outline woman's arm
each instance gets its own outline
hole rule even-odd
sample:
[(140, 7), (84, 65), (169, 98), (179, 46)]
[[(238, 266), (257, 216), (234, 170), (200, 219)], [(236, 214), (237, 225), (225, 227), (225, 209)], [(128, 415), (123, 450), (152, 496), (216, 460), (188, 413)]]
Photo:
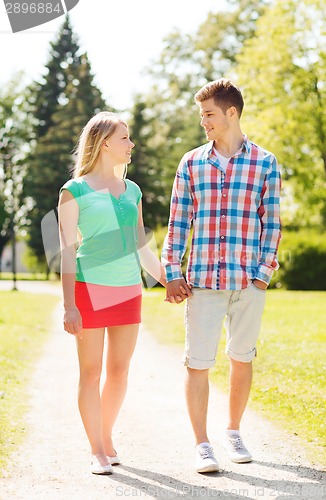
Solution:
[(166, 283), (165, 272), (163, 267), (159, 260), (147, 245), (146, 237), (143, 220), (142, 209), (142, 204), (141, 199), (138, 204), (138, 254), (140, 259), (141, 265), (144, 269), (148, 273), (165, 287)]
[(69, 333), (80, 336), (82, 329), (82, 323), (81, 316), (76, 306), (75, 301), (76, 260), (77, 227), (79, 212), (78, 204), (72, 194), (67, 190), (63, 190), (60, 196), (58, 209), (59, 221), (59, 232), (61, 252), (61, 278), (63, 291), (64, 311), (64, 329)]

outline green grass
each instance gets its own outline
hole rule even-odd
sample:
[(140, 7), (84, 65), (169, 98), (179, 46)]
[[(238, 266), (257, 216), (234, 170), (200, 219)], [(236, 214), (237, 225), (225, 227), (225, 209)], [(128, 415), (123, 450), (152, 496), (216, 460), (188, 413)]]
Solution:
[[(290, 434), (298, 435), (306, 445), (312, 459), (326, 465), (326, 405), (325, 401), (326, 379), (326, 335), (325, 331), (326, 317), (326, 292), (310, 292), (269, 290), (258, 345), (258, 356), (254, 363), (254, 380), (249, 403), (250, 407), (270, 420), (276, 425), (288, 430)], [(144, 293), (143, 310), (143, 321), (146, 328), (154, 333), (160, 342), (183, 344), (184, 336), (183, 315), (184, 309), (183, 305), (174, 305), (164, 302), (164, 292), (161, 288)], [(229, 362), (224, 352), (225, 336), (222, 336), (215, 368), (211, 370), (211, 379), (222, 391), (227, 391)]]
[(25, 433), (24, 420), (24, 415), (28, 407), (28, 382), (36, 361), (48, 336), (48, 332), (51, 326), (51, 314), (60, 299), (54, 296), (31, 294), (20, 292), (0, 292), (0, 301), (1, 305), (0, 314), (0, 476), (5, 467), (7, 459), (21, 441)]
[[(44, 273), (16, 273), (16, 280), (22, 280), (26, 281), (30, 280), (45, 281), (56, 281), (60, 284), (60, 281), (55, 273), (50, 273), (49, 280), (47, 279), (47, 275)], [(11, 272), (1, 272), (0, 275), (0, 280), (13, 280), (13, 273)]]

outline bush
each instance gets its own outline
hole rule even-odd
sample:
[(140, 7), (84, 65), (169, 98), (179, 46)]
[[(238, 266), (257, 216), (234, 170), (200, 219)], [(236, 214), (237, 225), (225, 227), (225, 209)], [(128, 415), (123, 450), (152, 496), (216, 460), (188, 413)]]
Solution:
[(280, 264), (280, 270), (275, 272), (271, 284), (272, 287), (284, 287), (291, 290), (326, 290), (326, 241), (325, 234), (310, 230), (303, 230), (296, 232), (284, 231), (282, 239), (280, 244), (278, 256)]

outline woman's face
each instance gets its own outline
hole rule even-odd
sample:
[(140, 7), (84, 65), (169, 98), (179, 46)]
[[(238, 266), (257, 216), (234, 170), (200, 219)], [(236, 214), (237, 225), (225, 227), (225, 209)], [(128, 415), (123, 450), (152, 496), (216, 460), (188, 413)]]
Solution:
[(115, 164), (129, 164), (131, 161), (131, 153), (134, 143), (130, 140), (128, 127), (126, 127), (123, 123), (119, 123), (117, 129), (111, 137), (105, 141), (107, 151), (110, 156), (114, 161)]

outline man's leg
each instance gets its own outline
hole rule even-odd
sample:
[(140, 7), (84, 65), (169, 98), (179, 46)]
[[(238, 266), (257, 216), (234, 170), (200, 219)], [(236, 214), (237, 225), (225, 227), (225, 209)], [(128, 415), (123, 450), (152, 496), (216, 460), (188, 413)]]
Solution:
[(208, 369), (199, 370), (190, 368), (188, 366), (187, 371), (185, 387), (187, 407), (189, 415), (195, 436), (196, 441), (196, 445), (205, 442), (209, 442), (207, 435), (207, 413), (209, 392), (208, 373)]
[(246, 448), (243, 443), (239, 432), (241, 420), (247, 404), (250, 392), (252, 380), (252, 361), (256, 354), (256, 347), (265, 300), (265, 291), (256, 289), (251, 283), (248, 287), (240, 291), (235, 291), (232, 295), (227, 315), (226, 325), (227, 335), (227, 342), (226, 351), (230, 358), (229, 397), (229, 420), (226, 433), (227, 435), (227, 446), (231, 460), (239, 463), (252, 461), (251, 454)]
[(188, 298), (185, 312), (186, 332), (185, 352), (183, 359), (184, 363), (187, 368), (186, 383), (186, 398), (189, 415), (195, 436), (196, 446), (195, 468), (197, 472), (211, 472), (220, 470), (207, 435), (207, 416), (209, 392), (208, 372), (210, 367), (214, 366), (217, 347), (221, 332), (223, 319), (226, 313), (229, 293), (194, 288), (192, 297)]
[(252, 362), (241, 362), (230, 358), (229, 394), (229, 420), (227, 429), (234, 430), (239, 430), (242, 416), (246, 407), (250, 392), (252, 380), (252, 372), (253, 374)]

